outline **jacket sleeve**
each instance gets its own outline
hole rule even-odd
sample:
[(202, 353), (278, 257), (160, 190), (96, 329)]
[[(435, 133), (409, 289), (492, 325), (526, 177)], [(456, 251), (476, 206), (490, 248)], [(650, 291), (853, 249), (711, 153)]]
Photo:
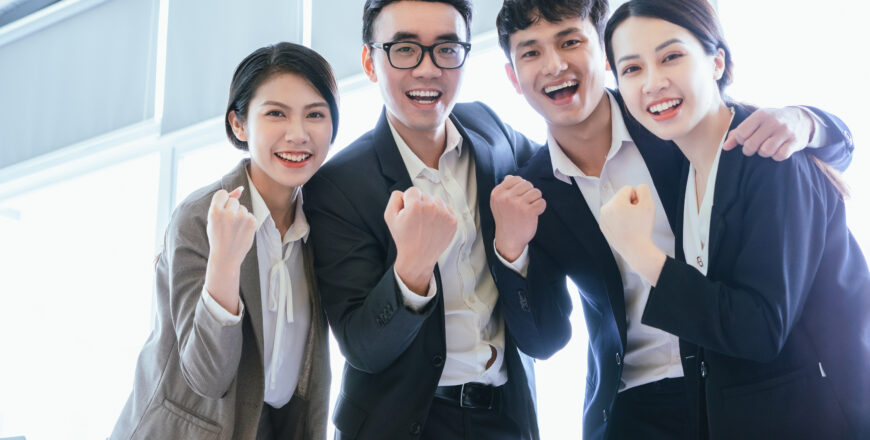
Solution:
[(177, 337), (181, 371), (189, 387), (197, 393), (208, 398), (219, 399), (226, 393), (236, 376), (242, 352), (242, 320), (232, 325), (223, 326), (205, 306), (202, 296), (209, 249), (206, 228), (205, 213), (208, 207), (202, 208), (201, 203), (181, 204), (175, 212), (167, 230), (164, 249), (158, 262), (158, 295), (168, 295), (170, 316), (158, 319), (171, 319)]
[[(305, 186), (305, 210), (311, 226), (310, 238), (312, 245), (319, 289), (328, 320), (342, 352), (348, 363), (357, 369), (369, 373), (377, 373), (388, 367), (408, 348), (440, 299), (440, 282), (435, 298), (417, 313), (404, 305), (394, 275), (392, 257), (388, 257), (387, 238), (388, 232), (381, 213), (366, 218), (358, 211), (345, 191), (354, 189), (340, 186), (318, 173)], [(378, 227), (380, 236), (372, 227)]]
[(851, 132), (844, 122), (834, 115), (814, 107), (804, 106), (803, 108), (810, 110), (816, 116), (824, 122), (825, 127), (817, 127), (826, 131), (827, 144), (820, 147), (806, 150), (812, 154), (841, 172), (845, 171), (851, 163), (854, 146)]
[(652, 289), (642, 319), (643, 323), (664, 330), (688, 341), (726, 355), (761, 362), (770, 361), (778, 355), (800, 315), (818, 269), (824, 250), (830, 204), (842, 203), (841, 199), (831, 196), (824, 176), (804, 154), (799, 153), (783, 163), (760, 159), (749, 158), (756, 166), (745, 168), (738, 202), (730, 211), (741, 210), (740, 214), (730, 215), (731, 225), (714, 208), (713, 217), (720, 222), (717, 229), (725, 231), (718, 241), (720, 248), (732, 245), (726, 255), (717, 246), (711, 234), (710, 262), (721, 272), (731, 273), (730, 279), (712, 280), (685, 263), (668, 258), (660, 274), (657, 285)]
[(519, 349), (531, 357), (542, 359), (547, 359), (566, 345), (571, 338), (572, 330), (569, 320), (573, 305), (566, 284), (566, 277), (554, 260), (535, 244), (534, 239), (529, 247), (529, 266), (526, 278), (498, 261), (494, 262), (493, 273), (499, 292), (499, 300), (507, 329)]

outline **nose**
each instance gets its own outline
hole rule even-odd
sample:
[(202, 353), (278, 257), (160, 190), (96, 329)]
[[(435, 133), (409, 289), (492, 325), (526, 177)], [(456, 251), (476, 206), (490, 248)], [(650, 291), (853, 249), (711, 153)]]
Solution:
[(432, 59), (432, 55), (431, 50), (422, 52), (422, 59), (419, 65), (412, 70), (413, 75), (418, 78), (433, 78), (440, 77), (442, 73), (442, 69), (435, 65)]
[(650, 95), (654, 95), (662, 91), (668, 86), (669, 82), (668, 79), (658, 68), (651, 66), (647, 66), (646, 76), (643, 87), (643, 93)]
[(544, 58), (544, 67), (543, 72), (545, 75), (556, 76), (558, 75), (567, 68), (566, 64), (562, 58), (556, 51), (546, 51), (543, 56)]
[(290, 118), (286, 126), (285, 133), (285, 141), (297, 145), (304, 145), (308, 143), (310, 139), (305, 126), (301, 118)]

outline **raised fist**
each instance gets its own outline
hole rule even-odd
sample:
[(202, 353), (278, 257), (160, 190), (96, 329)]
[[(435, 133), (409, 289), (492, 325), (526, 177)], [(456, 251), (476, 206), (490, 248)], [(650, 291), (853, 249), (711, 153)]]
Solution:
[(529, 182), (517, 176), (507, 175), (503, 182), (496, 186), (491, 193), (490, 205), (496, 225), (495, 240), (495, 245), (498, 252), (502, 257), (511, 262), (517, 259), (534, 236), (537, 230), (538, 218), (546, 208), (546, 202), (542, 197), (542, 193)]
[(209, 259), (216, 258), (222, 263), (238, 268), (241, 264), (252, 245), (256, 230), (256, 219), (245, 207), (239, 203), (239, 198), (244, 188), (240, 187), (229, 193), (222, 189), (214, 193), (208, 213), (207, 234), (210, 247), (210, 254)]
[(414, 186), (404, 192), (393, 191), (383, 215), (397, 248), (397, 258), (394, 266), (396, 273), (409, 288), (416, 293), (425, 295), (435, 264), (452, 241), (457, 229), (457, 221), (452, 211), (441, 199), (424, 194)]

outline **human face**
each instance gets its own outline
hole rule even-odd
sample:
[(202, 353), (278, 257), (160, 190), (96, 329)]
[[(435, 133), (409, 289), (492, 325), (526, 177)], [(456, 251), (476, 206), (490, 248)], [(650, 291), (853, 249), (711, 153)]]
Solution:
[[(400, 133), (410, 130), (417, 132), (441, 132), (444, 128), (446, 119), (454, 106), (456, 95), (462, 79), (464, 67), (456, 69), (440, 69), (433, 64), (430, 56), (426, 55), (418, 66), (412, 69), (396, 69), (391, 66), (385, 52), (379, 49), (373, 49), (366, 45), (363, 49), (363, 67), (368, 77), (379, 86), (390, 120)], [(449, 4), (437, 2), (399, 1), (385, 6), (374, 21), (373, 30), (373, 42), (382, 43), (396, 41), (414, 41), (426, 45), (447, 41), (465, 41), (459, 35), (466, 35), (466, 26), (461, 14)]]
[(519, 93), (523, 94), (531, 106), (546, 119), (550, 126), (573, 126), (583, 123), (591, 115), (603, 98), (606, 70), (606, 58), (595, 25), (588, 19), (576, 17), (553, 23), (542, 18), (527, 28), (516, 32), (510, 36), (510, 48), (512, 64), (506, 64), (507, 74)]
[(271, 76), (259, 85), (251, 100), (246, 120), (241, 121), (233, 112), (230, 117), (231, 125), (236, 136), (247, 143), (251, 158), (250, 170), (252, 179), (261, 193), (277, 189), (288, 189), (300, 186), (309, 180), (326, 159), (332, 134), (332, 120), (328, 103), (307, 80), (297, 74), (282, 73)]
[(696, 37), (683, 27), (661, 19), (644, 17), (629, 17), (614, 30), (612, 38), (613, 57), (620, 91), (631, 114), (645, 127), (662, 139), (678, 141), (693, 132), (706, 117), (713, 116), (723, 104), (716, 81), (721, 77), (724, 70), (724, 52), (720, 49), (716, 55), (708, 55)]

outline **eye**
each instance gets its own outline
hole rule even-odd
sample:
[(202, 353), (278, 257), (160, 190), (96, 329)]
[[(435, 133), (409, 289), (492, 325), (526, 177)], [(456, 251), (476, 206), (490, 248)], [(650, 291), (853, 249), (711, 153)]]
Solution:
[(536, 50), (528, 50), (530, 51), (523, 52), (520, 56), (520, 58), (530, 58), (539, 55), (539, 52)]
[(665, 62), (671, 61), (679, 58), (683, 56), (681, 53), (673, 53), (665, 56), (662, 61)]
[(325, 118), (326, 116), (323, 112), (317, 111), (313, 111), (306, 116), (309, 118), (318, 119)]
[(282, 111), (278, 110), (271, 110), (266, 113), (266, 116), (275, 117), (283, 117), (284, 115), (284, 113)]
[(635, 72), (639, 71), (641, 69), (637, 66), (635, 65), (631, 65), (626, 67), (621, 70), (621, 75), (624, 76), (629, 74)]
[(439, 48), (439, 52), (440, 54), (449, 55), (454, 55), (457, 51), (453, 47), (448, 46)]
[(577, 39), (572, 39), (566, 41), (562, 43), (561, 47), (563, 48), (567, 48), (576, 46), (581, 44), (582, 42), (581, 40)]

